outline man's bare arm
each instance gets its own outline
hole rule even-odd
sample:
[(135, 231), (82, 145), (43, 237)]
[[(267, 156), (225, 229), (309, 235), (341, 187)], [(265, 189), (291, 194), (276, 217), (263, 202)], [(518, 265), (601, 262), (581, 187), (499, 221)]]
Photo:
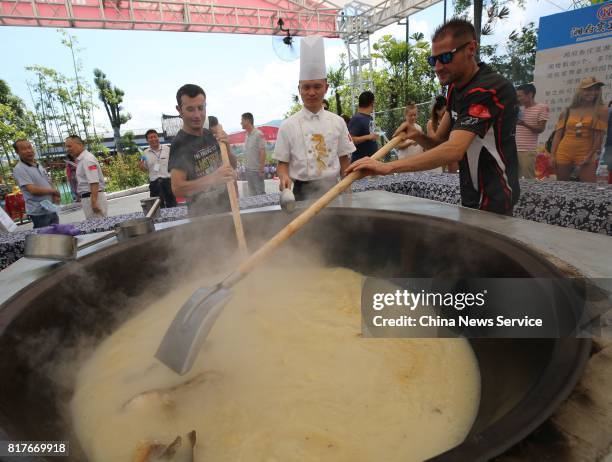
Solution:
[(366, 141), (374, 140), (374, 141), (378, 139), (378, 135), (374, 133), (370, 133), (372, 134), (361, 135), (363, 136), (357, 136), (351, 135), (351, 138), (354, 144), (357, 145), (362, 143)]
[(235, 173), (231, 166), (221, 166), (212, 174), (203, 176), (195, 180), (187, 180), (187, 175), (185, 171), (178, 169), (171, 169), (171, 179), (172, 191), (174, 195), (184, 197), (193, 195), (210, 189), (216, 185), (222, 183), (226, 183), (235, 180)]
[(90, 201), (93, 212), (97, 214), (101, 213), (101, 210), (98, 203), (99, 187), (99, 183), (91, 183), (89, 184), (90, 190)]
[(340, 167), (340, 173), (341, 177), (344, 177), (345, 175), (346, 170), (350, 164), (350, 158), (352, 157), (349, 155), (351, 154), (339, 157)]
[(277, 173), (279, 177), (280, 182), (279, 187), (281, 191), (286, 188), (290, 188), (292, 183), (289, 174), (289, 163), (287, 162), (278, 161), (277, 168)]
[(386, 175), (392, 173), (421, 171), (433, 169), (447, 164), (462, 159), (470, 145), (475, 137), (475, 133), (463, 130), (455, 130), (451, 132), (449, 140), (427, 151), (411, 157), (387, 163), (383, 163), (369, 158), (363, 158), (349, 166), (347, 173), (358, 170), (365, 171), (366, 175), (370, 175), (381, 174)]
[(433, 136), (429, 136), (413, 127), (413, 126), (405, 122), (396, 130), (394, 136), (398, 136), (403, 132), (407, 138), (413, 140), (427, 150), (431, 149), (443, 143), (449, 137), (451, 125), (451, 121), (449, 113), (447, 111), (444, 115), (436, 132)]
[(539, 134), (543, 132), (545, 129), (547, 121), (546, 120), (540, 121), (538, 122), (534, 125), (527, 124), (527, 123), (520, 119), (517, 122), (517, 124), (521, 125), (534, 132)]
[(46, 188), (38, 186), (31, 184), (29, 184), (24, 186), (24, 190), (25, 188), (30, 194), (37, 195), (50, 195), (59, 196), (60, 194), (58, 190), (51, 188)]
[(266, 161), (266, 155), (265, 148), (261, 148), (259, 154), (260, 158), (259, 159), (260, 161), (259, 166), (260, 164), (260, 169), (259, 173), (263, 175), (264, 173), (264, 169)]

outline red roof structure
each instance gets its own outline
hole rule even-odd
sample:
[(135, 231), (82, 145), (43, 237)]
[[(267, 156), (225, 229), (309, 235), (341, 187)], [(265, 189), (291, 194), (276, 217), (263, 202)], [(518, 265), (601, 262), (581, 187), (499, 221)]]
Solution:
[[(265, 125), (257, 127), (262, 133), (266, 142), (275, 143), (276, 141), (279, 128), (274, 126)], [(244, 130), (242, 131), (229, 134), (229, 141), (231, 145), (244, 144), (246, 136), (246, 132)]]
[(290, 29), (292, 35), (318, 34), (328, 37), (338, 37), (337, 18), (340, 8), (333, 4), (318, 0), (141, 0), (0, 0), (0, 25), (19, 26), (59, 27), (169, 31), (259, 34), (272, 35), (279, 32), (277, 21), (282, 18), (286, 28)]

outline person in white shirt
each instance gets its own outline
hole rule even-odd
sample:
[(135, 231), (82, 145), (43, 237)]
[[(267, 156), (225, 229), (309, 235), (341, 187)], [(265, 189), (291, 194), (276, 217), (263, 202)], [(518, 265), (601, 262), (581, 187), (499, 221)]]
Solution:
[(65, 146), (67, 153), (76, 161), (77, 193), (81, 199), (82, 209), (85, 215), (86, 219), (93, 218), (107, 217), (107, 202), (105, 192), (105, 182), (99, 162), (94, 155), (85, 149), (84, 141), (78, 135), (72, 135), (65, 139)]
[[(398, 159), (403, 159), (417, 155), (425, 151), (415, 140), (407, 139), (397, 146)], [(418, 131), (422, 133), (422, 129), (419, 124), (416, 123), (418, 115), (418, 108), (415, 102), (409, 102), (406, 106), (404, 115), (406, 123), (411, 125)], [(442, 166), (428, 171), (429, 172), (438, 173), (442, 173)]]
[(150, 197), (159, 197), (161, 202), (161, 207), (168, 208), (177, 206), (177, 201), (172, 191), (170, 174), (168, 171), (168, 165), (170, 150), (169, 145), (161, 145), (157, 131), (153, 129), (149, 129), (145, 134), (149, 146), (143, 153), (139, 165), (141, 170), (148, 172), (150, 182), (149, 187), (150, 193)]
[(301, 40), (299, 91), (304, 107), (282, 123), (278, 133), (274, 156), (278, 163), (277, 171), (280, 182), (280, 191), (292, 187), (296, 200), (305, 200), (319, 197), (332, 187), (344, 173), (350, 162), (350, 154), (356, 150), (351, 139), (345, 122), (341, 117), (323, 109), (323, 98), (329, 88), (326, 77), (323, 37), (309, 36)]

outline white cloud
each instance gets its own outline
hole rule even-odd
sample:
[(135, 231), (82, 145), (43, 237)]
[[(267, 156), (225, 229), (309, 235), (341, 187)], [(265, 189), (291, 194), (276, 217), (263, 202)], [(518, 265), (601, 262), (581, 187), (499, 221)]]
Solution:
[[(391, 35), (397, 39), (404, 41), (406, 36), (406, 32), (405, 19), (401, 25), (396, 23), (379, 30), (372, 34), (370, 38), (371, 44), (373, 44), (379, 40), (383, 35)], [(425, 40), (429, 40), (433, 32), (433, 28), (437, 26), (437, 24), (432, 24), (426, 19), (419, 19), (411, 16), (409, 30), (410, 35), (419, 32), (424, 34)]]
[[(213, 81), (206, 83), (207, 103), (207, 114), (217, 116), (227, 131), (240, 130), (240, 115), (245, 112), (252, 112), (258, 124), (282, 118), (292, 104), (292, 95), (297, 94), (299, 71), (299, 59), (290, 62), (282, 61), (273, 53), (267, 51), (262, 53), (261, 66), (248, 66), (238, 74), (231, 75), (220, 83)], [(137, 88), (126, 88), (126, 95), (123, 105), (132, 117), (122, 128), (122, 133), (128, 130), (143, 130), (161, 127), (161, 114), (176, 114), (174, 96), (164, 91), (154, 91), (144, 82)], [(326, 64), (328, 68), (339, 68), (340, 56), (346, 52), (343, 41), (336, 39), (325, 41)], [(107, 133), (112, 133), (107, 115), (99, 101), (94, 114), (97, 130)], [(197, 81), (199, 76), (183, 76), (185, 81), (190, 79)]]
[(411, 34), (416, 32), (420, 32), (424, 34), (426, 40), (429, 40), (433, 32), (433, 31), (430, 27), (430, 23), (425, 20), (415, 20), (410, 23), (410, 30)]
[(176, 114), (175, 103), (171, 98), (158, 98), (163, 95), (159, 95), (154, 98), (136, 98), (132, 99), (127, 97), (124, 102), (125, 111), (130, 113), (132, 117), (124, 127), (128, 130), (156, 128), (161, 128), (161, 118), (162, 114)]
[(297, 84), (299, 72), (299, 60), (289, 62), (278, 61), (266, 64), (261, 68), (248, 67), (241, 78), (227, 86), (224, 91), (211, 100), (207, 110), (209, 114), (217, 116), (226, 130), (239, 129), (240, 115), (245, 112), (252, 112), (256, 120), (256, 124), (266, 122), (273, 119), (281, 118), (291, 105), (291, 95), (297, 93)]

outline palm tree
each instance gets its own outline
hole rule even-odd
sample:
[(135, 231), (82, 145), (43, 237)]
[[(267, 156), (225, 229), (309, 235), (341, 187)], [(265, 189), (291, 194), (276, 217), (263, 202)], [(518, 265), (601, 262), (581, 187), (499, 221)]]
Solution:
[(342, 114), (341, 98), (340, 97), (339, 90), (345, 83), (345, 79), (346, 65), (342, 62), (339, 69), (335, 70), (331, 67), (327, 73), (327, 81), (333, 91), (335, 96), (336, 106), (336, 111), (338, 115)]
[(120, 106), (123, 101), (124, 91), (118, 88), (113, 86), (104, 73), (98, 69), (94, 69), (94, 75), (95, 77), (94, 82), (99, 91), (99, 98), (103, 103), (114, 133), (115, 148), (118, 153), (121, 148), (120, 126), (126, 123), (131, 118), (130, 114), (121, 113), (123, 108)]
[(414, 41), (418, 43), (424, 41), (425, 37), (425, 35), (421, 32), (414, 32), (409, 38)]
[(413, 47), (404, 41), (398, 40), (390, 35), (384, 35), (373, 47), (376, 52), (371, 55), (376, 58), (382, 58), (384, 62), (388, 64), (389, 68), (391, 88), (389, 94), (389, 105), (390, 109), (394, 109), (400, 106), (402, 95), (405, 95), (408, 72), (410, 66), (412, 51)]
[[(493, 25), (497, 20), (503, 20), (508, 18), (510, 11), (507, 5), (500, 6), (500, 0), (455, 0), (455, 15), (467, 17), (467, 11), (471, 6), (473, 9), (473, 22), (476, 34), (477, 43), (480, 45), (481, 35), (489, 35), (492, 33)], [(487, 16), (485, 24), (483, 26), (483, 12), (486, 12)], [(516, 0), (517, 4), (522, 7), (523, 3), (522, 0)]]

